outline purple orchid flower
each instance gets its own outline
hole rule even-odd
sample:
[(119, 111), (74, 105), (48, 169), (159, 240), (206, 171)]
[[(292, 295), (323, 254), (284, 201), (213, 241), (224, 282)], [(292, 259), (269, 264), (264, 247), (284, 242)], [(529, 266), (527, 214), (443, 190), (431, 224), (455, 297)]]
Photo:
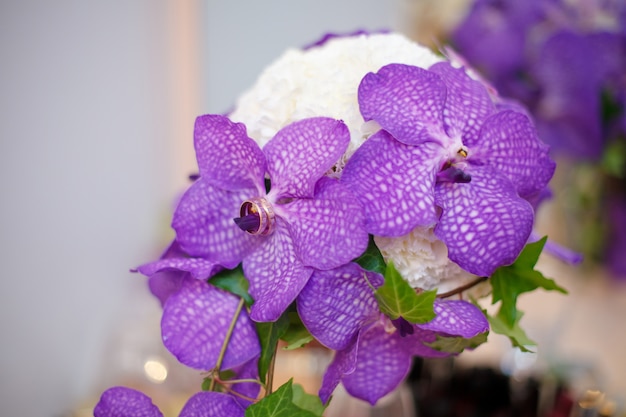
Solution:
[[(350, 191), (341, 183), (324, 175), (347, 149), (349, 134), (344, 122), (322, 117), (302, 120), (285, 127), (262, 149), (247, 136), (245, 126), (218, 115), (207, 115), (197, 118), (194, 137), (200, 177), (183, 196), (176, 210), (172, 224), (182, 249), (193, 257), (203, 258), (231, 268), (243, 262), (244, 274), (250, 283), (249, 293), (255, 301), (251, 309), (251, 317), (257, 321), (275, 321), (303, 288), (314, 269), (330, 269), (343, 264), (358, 256), (365, 250), (368, 240), (361, 207)], [(271, 189), (266, 192), (265, 177), (267, 172), (271, 181)]]
[(468, 77), (462, 69), (456, 69), (444, 62), (433, 65), (429, 70), (405, 65), (391, 64), (365, 76), (359, 88), (359, 103), (364, 119), (377, 121), (383, 128), (371, 137), (356, 151), (344, 169), (341, 181), (349, 185), (359, 198), (365, 209), (367, 231), (375, 235), (402, 236), (417, 226), (435, 225), (435, 235), (448, 246), (449, 258), (469, 272), (481, 276), (490, 276), (497, 267), (513, 263), (525, 244), (531, 231), (534, 219), (533, 209), (527, 200), (543, 190), (553, 174), (555, 165), (548, 155), (548, 147), (539, 141), (532, 123), (526, 115), (510, 109), (497, 110), (483, 84)]
[[(113, 387), (104, 392), (94, 409), (94, 417), (163, 417), (163, 414), (148, 396), (134, 389), (123, 387)], [(244, 417), (245, 409), (230, 396), (222, 393), (214, 392), (199, 392), (191, 397), (180, 412), (179, 417), (193, 417), (197, 416), (216, 417)]]
[[(161, 301), (163, 308), (161, 323), (162, 338), (165, 346), (181, 363), (195, 369), (206, 370), (214, 369), (229, 327), (237, 311), (240, 300), (237, 296), (217, 288), (205, 281), (223, 267), (204, 259), (191, 258), (181, 250), (178, 244), (174, 241), (159, 260), (140, 266), (137, 271), (149, 277), (150, 290)], [(220, 368), (233, 370), (238, 379), (258, 379), (258, 370), (257, 361), (260, 354), (260, 346), (255, 328), (244, 308), (239, 314)], [(253, 383), (236, 383), (231, 389), (253, 399), (258, 395), (260, 385)], [(235, 399), (244, 406), (249, 405), (245, 399)]]
[(434, 308), (437, 318), (425, 324), (410, 324), (402, 318), (392, 321), (380, 312), (370, 283), (375, 289), (383, 284), (383, 278), (380, 274), (364, 270), (356, 264), (351, 263), (330, 271), (316, 271), (298, 297), (297, 306), (302, 321), (313, 336), (321, 343), (337, 352), (323, 379), (319, 394), (322, 401), (326, 402), (340, 381), (351, 395), (374, 404), (382, 397), (397, 387), (409, 372), (413, 356), (432, 357), (442, 357), (451, 355), (431, 348), (426, 344), (436, 341), (438, 335), (470, 338), (489, 330), (489, 325), (483, 313), (472, 304), (461, 300), (444, 301), (436, 300)]

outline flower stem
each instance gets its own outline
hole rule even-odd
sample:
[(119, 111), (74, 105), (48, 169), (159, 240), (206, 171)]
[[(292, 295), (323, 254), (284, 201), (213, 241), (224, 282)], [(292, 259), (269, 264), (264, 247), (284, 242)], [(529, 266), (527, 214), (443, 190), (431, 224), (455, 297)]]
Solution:
[(460, 293), (471, 288), (488, 279), (488, 277), (479, 277), (473, 281), (460, 287), (454, 289), (445, 293), (437, 294), (437, 298), (447, 298)]
[[(223, 362), (228, 345), (233, 332), (237, 321), (242, 310), (245, 302), (243, 298), (241, 298), (229, 327), (225, 336), (214, 370), (214, 375), (219, 375), (220, 369)], [(209, 391), (213, 391), (215, 387), (216, 381), (215, 376), (211, 381), (209, 387)]]
[(276, 345), (276, 348), (269, 365), (266, 381), (266, 386), (265, 395), (263, 396), (267, 396), (272, 393), (274, 372), (276, 356), (278, 352), (278, 345)]

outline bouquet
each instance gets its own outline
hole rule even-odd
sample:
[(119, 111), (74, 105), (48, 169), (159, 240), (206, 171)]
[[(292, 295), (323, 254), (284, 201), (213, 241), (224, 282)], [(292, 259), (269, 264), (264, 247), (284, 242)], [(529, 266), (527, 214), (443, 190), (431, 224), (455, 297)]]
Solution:
[[(137, 269), (148, 278), (149, 288), (164, 306), (161, 327), (163, 344), (183, 364), (207, 373), (204, 382), (179, 415), (230, 416), (321, 416), (340, 382), (351, 395), (373, 404), (396, 388), (408, 375), (413, 357), (447, 357), (484, 344), (490, 331), (508, 335), (514, 345), (525, 351), (532, 344), (518, 324), (522, 314), (515, 306), (518, 295), (539, 288), (566, 292), (534, 268), (546, 240), (532, 238), (534, 214), (556, 167), (538, 136), (531, 118), (519, 107), (502, 101), (484, 83), (471, 77), (465, 67), (393, 33), (360, 34), (331, 36), (302, 50), (290, 50), (264, 71), (254, 86), (240, 98), (229, 115), (202, 115), (195, 122), (194, 141), (199, 171), (175, 209), (172, 224), (177, 236), (160, 258)], [(273, 388), (273, 363), (279, 339), (294, 349), (314, 340), (334, 353), (318, 393), (305, 393), (291, 382)], [(94, 412), (96, 416), (162, 415), (145, 394), (123, 386), (105, 390)], [(487, 314), (477, 300), (489, 294), (500, 306), (497, 314)]]

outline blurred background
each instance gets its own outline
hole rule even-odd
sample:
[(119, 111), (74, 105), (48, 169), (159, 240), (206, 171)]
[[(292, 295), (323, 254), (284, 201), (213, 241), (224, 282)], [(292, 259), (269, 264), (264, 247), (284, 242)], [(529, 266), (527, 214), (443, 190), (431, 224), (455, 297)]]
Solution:
[[(176, 410), (201, 379), (197, 373), (179, 368), (162, 348), (159, 331), (160, 307), (147, 291), (144, 278), (128, 270), (157, 256), (172, 236), (169, 224), (173, 203), (195, 170), (192, 140), (194, 118), (200, 114), (226, 112), (242, 92), (250, 87), (262, 69), (288, 48), (312, 43), (326, 32), (346, 33), (359, 29), (394, 29), (430, 46), (439, 46), (470, 8), (469, 0), (332, 0), (255, 2), (112, 0), (107, 2), (4, 0), (0, 3), (0, 238), (3, 269), (0, 296), (0, 414), (18, 416), (87, 416), (103, 390), (118, 383), (142, 388), (165, 410)], [(490, 343), (461, 358), (469, 366), (483, 364), (510, 374), (563, 367), (575, 370), (581, 387), (599, 388), (622, 400), (626, 391), (625, 333), (626, 287), (599, 262), (577, 269), (551, 259), (542, 260), (546, 273), (572, 292), (569, 296), (533, 294), (524, 299), (525, 329), (540, 345), (535, 356), (516, 356), (507, 341), (491, 336)], [(541, 208), (538, 227), (564, 244), (572, 243), (566, 231), (574, 227), (558, 200)], [(285, 369), (293, 369), (294, 360), (311, 364), (309, 385), (314, 391), (320, 369), (328, 358), (315, 354), (304, 357), (292, 356), (281, 359)], [(557, 176), (557, 184), (568, 184), (566, 172)]]

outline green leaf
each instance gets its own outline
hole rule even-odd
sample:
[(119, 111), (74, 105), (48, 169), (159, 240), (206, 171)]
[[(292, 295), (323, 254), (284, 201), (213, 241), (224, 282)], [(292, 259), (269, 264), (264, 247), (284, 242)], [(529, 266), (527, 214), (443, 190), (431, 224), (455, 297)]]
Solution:
[(613, 140), (606, 146), (601, 164), (606, 173), (617, 178), (626, 178), (626, 140)]
[(289, 326), (286, 332), (281, 337), (281, 339), (288, 344), (282, 349), (287, 350), (294, 350), (302, 347), (312, 341), (313, 337), (306, 328), (302, 322), (299, 316), (296, 312), (288, 312)]
[(538, 288), (542, 288), (549, 291), (558, 291), (566, 294), (568, 292), (556, 284), (554, 280), (546, 278), (542, 273), (534, 269), (547, 238), (545, 237), (538, 241), (527, 245), (516, 260), (512, 265), (499, 268), (493, 274), (490, 279), (492, 287), (492, 304), (502, 301), (498, 315), (505, 325), (512, 328), (517, 316), (517, 308), (516, 304), (518, 296), (523, 293), (532, 291)]
[(384, 274), (386, 269), (386, 265), (383, 257), (380, 251), (376, 245), (374, 241), (373, 235), (369, 235), (369, 242), (368, 246), (366, 250), (361, 256), (353, 261), (358, 264), (364, 269)]
[(383, 285), (375, 291), (375, 295), (381, 311), (392, 319), (396, 319), (402, 317), (412, 323), (425, 323), (432, 320), (436, 315), (433, 309), (434, 301), (436, 297), (436, 290), (427, 291), (417, 294), (413, 288), (405, 281), (395, 268), (391, 261), (387, 266), (385, 274), (385, 281)]
[(261, 355), (258, 362), (259, 376), (262, 383), (266, 383), (266, 376), (273, 356), (274, 356), (279, 338), (285, 333), (289, 325), (289, 320), (287, 314), (283, 314), (276, 322), (262, 322), (256, 323), (257, 334), (258, 334), (261, 347)]
[(294, 394), (291, 379), (277, 390), (257, 403), (248, 407), (245, 413), (245, 417), (318, 417), (320, 416), (308, 410), (303, 409), (294, 403)]
[(483, 332), (471, 338), (455, 337), (446, 337), (439, 335), (435, 336), (438, 338), (435, 342), (425, 344), (436, 350), (456, 354), (463, 352), (466, 349), (473, 349), (486, 342), (488, 337), (489, 332)]
[(533, 352), (526, 346), (533, 346), (537, 344), (530, 339), (519, 325), (519, 323), (524, 313), (518, 310), (512, 327), (506, 324), (500, 312), (495, 316), (491, 316), (484, 311), (490, 324), (491, 330), (495, 333), (501, 334), (509, 338), (513, 346), (520, 348), (521, 351), (526, 352)]
[(234, 269), (226, 269), (220, 272), (209, 279), (209, 283), (217, 287), (230, 292), (243, 298), (248, 306), (253, 305), (253, 300), (248, 293), (248, 288), (249, 284), (243, 273), (241, 265)]
[(318, 395), (314, 395), (306, 393), (302, 387), (302, 386), (298, 384), (293, 384), (293, 403), (302, 409), (309, 411), (315, 415), (321, 417), (325, 411), (326, 407), (321, 401)]

